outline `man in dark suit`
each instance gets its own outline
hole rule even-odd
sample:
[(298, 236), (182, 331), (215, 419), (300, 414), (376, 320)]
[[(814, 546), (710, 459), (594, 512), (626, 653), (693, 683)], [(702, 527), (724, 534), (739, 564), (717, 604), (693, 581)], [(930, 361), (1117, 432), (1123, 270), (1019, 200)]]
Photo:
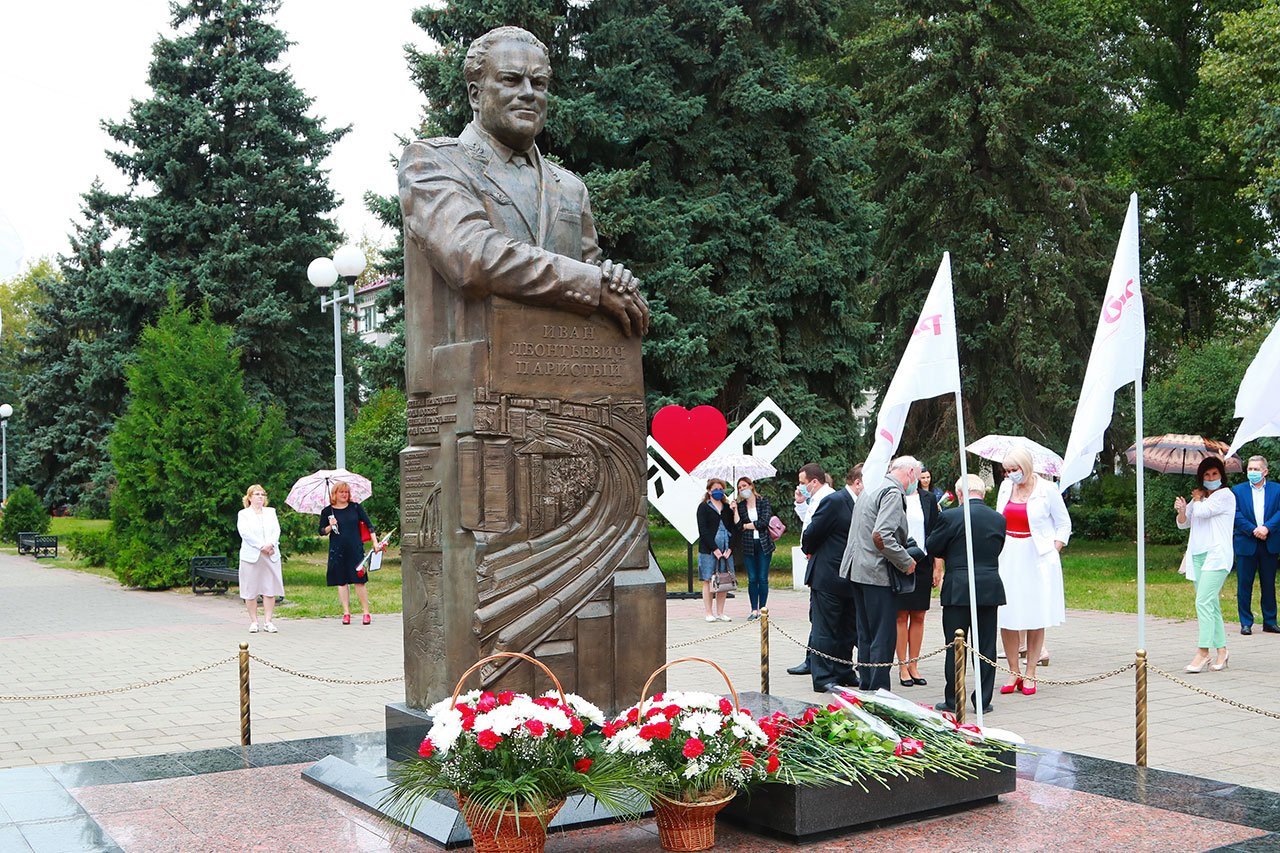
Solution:
[(1254, 620), (1251, 608), (1254, 577), (1258, 577), (1264, 632), (1278, 633), (1276, 592), (1277, 556), (1280, 552), (1280, 533), (1271, 535), (1280, 524), (1280, 485), (1268, 481), (1268, 462), (1263, 456), (1251, 456), (1247, 464), (1248, 482), (1235, 486), (1232, 491), (1236, 501), (1233, 542), (1233, 548), (1236, 558), (1238, 611), (1242, 634), (1251, 635)]
[[(852, 661), (856, 629), (853, 584), (840, 576), (840, 561), (845, 550), (854, 504), (853, 497), (846, 489), (839, 489), (826, 496), (814, 511), (802, 534), (801, 548), (809, 557), (804, 581), (811, 589), (811, 623), (810, 644), (813, 649), (843, 661)], [(809, 665), (815, 692), (824, 692), (836, 686), (853, 686), (857, 683), (851, 663), (839, 663), (817, 654), (809, 654)]]
[[(982, 502), (987, 488), (980, 476), (970, 474), (968, 483), (956, 482), (956, 495), (967, 495), (973, 528), (974, 583), (976, 595), (978, 626), (976, 633), (979, 652), (988, 660), (996, 660), (997, 610), (1006, 601), (1004, 588), (999, 575), (998, 559), (1005, 543), (1006, 525), (1005, 517)], [(950, 644), (957, 629), (963, 629), (967, 637), (972, 638), (967, 554), (963, 505), (942, 512), (927, 537), (927, 552), (935, 556), (935, 584), (941, 579), (940, 596), (944, 637)], [(950, 652), (945, 655), (945, 699), (934, 707), (940, 710), (955, 711), (954, 657)], [(990, 711), (994, 684), (994, 665), (980, 662), (983, 710)]]

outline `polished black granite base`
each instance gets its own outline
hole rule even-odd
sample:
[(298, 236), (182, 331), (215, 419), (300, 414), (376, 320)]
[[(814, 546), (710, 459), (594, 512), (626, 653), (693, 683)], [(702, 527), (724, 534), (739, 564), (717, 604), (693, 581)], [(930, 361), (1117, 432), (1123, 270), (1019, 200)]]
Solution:
[(425, 711), (412, 708), (403, 703), (393, 703), (385, 706), (386, 745), (386, 758), (391, 761), (401, 761), (416, 755), (420, 744), (431, 728), (432, 722), (431, 717)]

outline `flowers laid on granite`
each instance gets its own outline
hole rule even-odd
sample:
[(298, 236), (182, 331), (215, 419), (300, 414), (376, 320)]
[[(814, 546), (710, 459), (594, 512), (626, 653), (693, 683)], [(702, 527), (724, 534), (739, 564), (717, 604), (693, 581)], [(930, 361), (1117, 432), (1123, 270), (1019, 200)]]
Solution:
[(645, 782), (633, 778), (629, 762), (601, 750), (603, 712), (582, 697), (554, 690), (537, 697), (510, 691), (493, 692), (473, 690), (435, 704), (428, 711), (433, 724), (419, 746), (418, 756), (398, 764), (390, 770), (391, 789), (383, 805), (395, 819), (410, 825), (421, 803), (441, 792), (455, 793), (477, 850), (541, 849), (547, 824), (572, 794), (588, 794), (613, 813), (635, 816), (644, 805)]

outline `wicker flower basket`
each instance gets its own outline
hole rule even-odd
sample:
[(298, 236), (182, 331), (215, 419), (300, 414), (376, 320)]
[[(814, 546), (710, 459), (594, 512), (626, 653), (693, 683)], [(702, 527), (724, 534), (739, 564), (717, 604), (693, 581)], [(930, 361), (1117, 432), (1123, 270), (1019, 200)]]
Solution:
[(699, 851), (711, 849), (715, 844), (716, 816), (736, 795), (736, 791), (730, 791), (718, 798), (696, 802), (682, 802), (658, 795), (652, 803), (659, 834), (659, 838), (663, 851)]
[(469, 805), (465, 796), (458, 795), (459, 806), (472, 836), (475, 853), (542, 853), (546, 843), (546, 827), (564, 805), (564, 800), (552, 802), (544, 812), (506, 812), (496, 815)]
[[(668, 851), (701, 851), (713, 848), (715, 843), (716, 816), (738, 793), (733, 790), (724, 789), (708, 792), (698, 801), (680, 801), (658, 794), (652, 801), (661, 847)], [(719, 672), (729, 689), (735, 708), (740, 711), (739, 697), (727, 673), (713, 661), (698, 657), (687, 657), (671, 661), (652, 673), (642, 689), (641, 706), (649, 694), (649, 689), (658, 675), (675, 664), (687, 662), (699, 662), (707, 664)]]

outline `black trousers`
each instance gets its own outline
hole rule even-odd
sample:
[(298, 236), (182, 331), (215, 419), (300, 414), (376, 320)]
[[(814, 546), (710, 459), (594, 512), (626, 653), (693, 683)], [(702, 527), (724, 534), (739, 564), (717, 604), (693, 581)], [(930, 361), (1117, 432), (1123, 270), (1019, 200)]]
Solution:
[(856, 637), (859, 683), (860, 689), (872, 691), (881, 688), (890, 689), (890, 666), (871, 667), (862, 664), (875, 663), (893, 664), (896, 647), (897, 599), (889, 586), (876, 586), (855, 582), (853, 586), (857, 628)]
[[(810, 637), (810, 646), (824, 654), (843, 660), (851, 660), (856, 636), (855, 609), (854, 599), (849, 596), (841, 596), (813, 589), (810, 594), (812, 627)], [(818, 654), (809, 654), (809, 660), (814, 688), (819, 689), (832, 682), (851, 686), (856, 683), (852, 665), (834, 662)]]
[[(979, 652), (989, 660), (996, 660), (997, 615), (998, 607), (993, 605), (986, 606), (980, 605), (977, 609), (978, 617), (977, 644)], [(970, 609), (968, 604), (942, 607), (942, 624), (945, 641), (952, 644), (956, 630), (963, 629), (967, 638), (973, 637), (970, 628)], [(950, 706), (955, 708), (955, 668), (953, 652), (945, 652), (945, 685), (944, 700)], [(995, 669), (993, 665), (980, 661), (980, 672), (982, 684), (982, 700), (984, 708), (991, 704), (994, 686)], [(974, 677), (971, 669), (966, 671), (971, 703), (974, 693)]]

